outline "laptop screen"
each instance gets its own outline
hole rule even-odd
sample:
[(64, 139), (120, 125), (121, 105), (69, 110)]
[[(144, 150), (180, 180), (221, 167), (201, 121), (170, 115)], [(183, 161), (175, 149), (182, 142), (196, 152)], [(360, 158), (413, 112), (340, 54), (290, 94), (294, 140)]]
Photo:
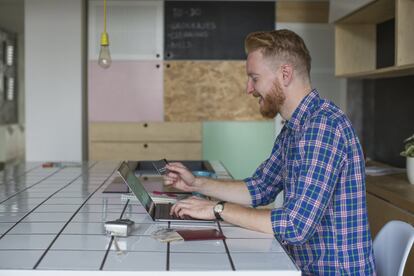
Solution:
[(135, 175), (134, 171), (128, 166), (126, 162), (122, 162), (121, 166), (119, 167), (118, 171), (129, 187), (133, 193), (142, 204), (149, 213), (150, 208), (153, 203), (153, 202), (151, 198), (140, 181)]

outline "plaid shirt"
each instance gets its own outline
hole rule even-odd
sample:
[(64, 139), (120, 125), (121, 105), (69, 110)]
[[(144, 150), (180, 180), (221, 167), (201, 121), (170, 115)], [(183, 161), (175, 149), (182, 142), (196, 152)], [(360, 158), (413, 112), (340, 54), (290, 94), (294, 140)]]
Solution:
[(272, 203), (280, 191), (284, 191), (284, 205), (271, 211), (271, 220), (275, 237), (284, 245), (304, 274), (319, 275), (370, 275), (375, 274), (372, 244), (367, 214), (365, 185), (364, 162), (362, 151), (359, 142), (349, 121), (342, 111), (329, 101), (320, 98), (317, 90), (313, 90), (302, 101), (296, 109), (276, 140), (270, 157), (260, 165), (253, 176), (244, 180), (251, 194), (253, 207)]

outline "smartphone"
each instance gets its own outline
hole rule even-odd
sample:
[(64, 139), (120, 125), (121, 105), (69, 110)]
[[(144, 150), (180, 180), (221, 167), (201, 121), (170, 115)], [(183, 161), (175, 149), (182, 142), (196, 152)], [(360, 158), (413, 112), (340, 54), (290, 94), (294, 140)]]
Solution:
[(157, 161), (153, 161), (152, 163), (154, 167), (160, 175), (164, 175), (168, 173), (168, 168), (167, 170), (166, 166), (168, 163), (168, 162), (165, 158)]

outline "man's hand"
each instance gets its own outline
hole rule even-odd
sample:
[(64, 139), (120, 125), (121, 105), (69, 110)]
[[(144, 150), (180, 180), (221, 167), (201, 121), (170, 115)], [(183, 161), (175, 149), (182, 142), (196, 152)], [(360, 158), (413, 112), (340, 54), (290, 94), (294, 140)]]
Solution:
[(165, 167), (170, 171), (164, 177), (164, 184), (167, 186), (171, 186), (178, 189), (188, 192), (194, 192), (199, 188), (196, 182), (196, 178), (183, 164), (179, 163), (170, 163)]
[(239, 180), (216, 179), (201, 177), (195, 177), (182, 163), (169, 163), (166, 167), (169, 171), (164, 177), (164, 183), (166, 186), (170, 186), (186, 192), (198, 192), (204, 195), (225, 201), (245, 205), (251, 205), (251, 196), (245, 183)]
[[(227, 202), (221, 216), (225, 221), (235, 225), (238, 225), (245, 228), (266, 233), (273, 234), (273, 230), (271, 220), (271, 209), (256, 209), (240, 205)], [(214, 207), (217, 203), (217, 201), (212, 201), (193, 196), (189, 198), (179, 201), (174, 205), (171, 208), (170, 214), (183, 218), (187, 216), (198, 219), (210, 220), (215, 218), (214, 211)]]
[(189, 198), (179, 201), (174, 205), (171, 208), (170, 214), (183, 218), (183, 217), (188, 216), (192, 217), (192, 218), (208, 220), (215, 219), (214, 210), (213, 212), (214, 207), (218, 202), (208, 200), (193, 196)]

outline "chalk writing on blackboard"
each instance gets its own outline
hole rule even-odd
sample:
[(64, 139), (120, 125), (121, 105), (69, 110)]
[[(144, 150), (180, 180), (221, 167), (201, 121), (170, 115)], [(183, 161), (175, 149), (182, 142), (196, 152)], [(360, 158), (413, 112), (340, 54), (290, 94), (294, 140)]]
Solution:
[(191, 41), (171, 41), (168, 43), (168, 47), (172, 49), (188, 49), (192, 47), (193, 45)]
[(177, 39), (182, 39), (194, 37), (200, 38), (204, 38), (208, 37), (208, 32), (206, 31), (190, 32), (192, 31), (179, 31), (177, 32), (172, 32), (167, 35), (168, 38), (172, 40)]
[(202, 15), (202, 12), (201, 8), (173, 8), (172, 10), (173, 18), (180, 18), (184, 16), (191, 17), (198, 17)]
[(203, 13), (201, 8), (196, 8), (190, 7), (188, 8), (172, 8), (172, 16), (175, 20), (180, 19), (180, 21), (172, 23), (168, 25), (169, 32), (167, 33), (168, 41), (167, 45), (169, 49), (187, 49), (193, 46), (192, 40), (196, 38), (197, 39), (205, 39), (209, 37), (211, 31), (217, 30), (217, 24), (213, 21), (203, 20), (202, 15)]
[(215, 22), (211, 21), (190, 21), (186, 22), (178, 22), (174, 23), (169, 26), (170, 31), (167, 33), (168, 41), (168, 47), (171, 49), (182, 49), (191, 48), (192, 46), (191, 40), (195, 38), (202, 39), (206, 39), (210, 36), (210, 32), (216, 30), (217, 26)]
[(168, 27), (172, 30), (181, 30), (186, 29), (193, 30), (191, 29), (198, 30), (215, 30), (216, 28), (216, 23), (211, 21), (207, 21), (203, 22), (183, 22), (173, 23)]
[(175, 42), (172, 40), (182, 40), (188, 38), (209, 38), (209, 31), (215, 30), (217, 28), (215, 22), (182, 22), (180, 23), (175, 23), (170, 26), (171, 31), (167, 35), (167, 36), (171, 42)]

